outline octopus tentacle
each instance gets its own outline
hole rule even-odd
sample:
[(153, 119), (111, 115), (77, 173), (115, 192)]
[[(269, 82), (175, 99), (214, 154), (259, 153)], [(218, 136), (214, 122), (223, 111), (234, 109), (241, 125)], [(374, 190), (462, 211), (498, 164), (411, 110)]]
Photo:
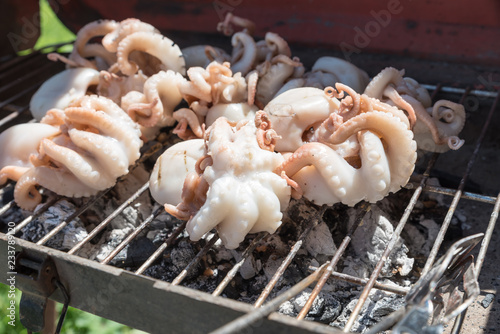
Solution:
[(232, 58), (232, 64), (231, 69), (234, 73), (241, 72), (242, 75), (246, 75), (250, 70), (255, 62), (257, 55), (257, 50), (256, 45), (254, 40), (251, 36), (243, 32), (239, 32), (234, 34), (231, 41), (234, 48), (239, 47), (240, 43), (243, 50), (243, 54), (238, 58)]
[(186, 80), (178, 73), (170, 70), (168, 71), (161, 71), (148, 79), (144, 85), (144, 94), (147, 101), (152, 101), (158, 100), (157, 104), (152, 105), (151, 110), (151, 115), (148, 117), (138, 117), (138, 121), (141, 125), (150, 127), (153, 126), (169, 126), (173, 125), (175, 121), (172, 115), (175, 107), (182, 101), (182, 95), (178, 86)]
[[(203, 138), (204, 134), (203, 128), (199, 118), (191, 109), (185, 108), (181, 108), (173, 113), (173, 118), (179, 122), (176, 127), (172, 132), (176, 134), (183, 140), (191, 139), (192, 134), (193, 135), (198, 138)], [(192, 132), (187, 131), (187, 126), (189, 126)]]
[(134, 75), (139, 69), (137, 64), (129, 61), (129, 56), (132, 51), (140, 51), (145, 52), (157, 58), (161, 61), (162, 70), (167, 70), (169, 69), (182, 74), (185, 75), (185, 62), (179, 47), (171, 40), (161, 34), (141, 31), (130, 34), (119, 43), (117, 51), (117, 63), (122, 73), (126, 75)]
[[(418, 100), (410, 96), (405, 96), (406, 101), (413, 106), (417, 114), (417, 120), (419, 121), (418, 128), (414, 129), (416, 135), (422, 133), (429, 132), (433, 140), (438, 147), (427, 148), (439, 152), (443, 152), (443, 149), (438, 146), (446, 144), (449, 148), (454, 150), (458, 149), (463, 145), (464, 141), (459, 139), (456, 135), (462, 130), (465, 122), (465, 111), (463, 106), (449, 101), (444, 100), (436, 102), (433, 111), (434, 117), (428, 112)], [(439, 120), (440, 116), (439, 107), (446, 106), (456, 111), (456, 116), (451, 123), (446, 123)], [(425, 125), (426, 130), (424, 130), (420, 124)]]
[(43, 139), (40, 144), (42, 150), (51, 160), (61, 165), (63, 165), (82, 182), (94, 189), (103, 190), (113, 185), (115, 180), (110, 181), (110, 176), (105, 172), (99, 172), (98, 163), (93, 158), (80, 155), (79, 153), (69, 148), (56, 144), (52, 141), (45, 139)]
[(230, 12), (228, 12), (225, 17), (224, 21), (218, 23), (217, 27), (217, 31), (222, 32), (224, 35), (229, 36), (233, 34), (234, 30), (233, 25), (235, 25), (244, 28), (249, 35), (253, 35), (255, 28), (255, 24), (250, 20), (234, 15)]
[(274, 56), (279, 55), (283, 55), (289, 58), (291, 58), (291, 52), (288, 43), (282, 37), (275, 33), (269, 32), (267, 32), (265, 36), (265, 41), (267, 46), (271, 51), (271, 55)]
[(278, 55), (271, 60), (271, 64), (272, 64), (265, 74), (258, 80), (256, 99), (265, 105), (273, 98), (286, 81), (293, 73), (295, 67), (301, 65), (301, 63), (294, 61), (287, 56), (283, 55)]
[(102, 44), (107, 51), (112, 52), (117, 52), (118, 46), (121, 41), (127, 36), (133, 33), (138, 32), (144, 32), (161, 33), (155, 27), (149, 24), (134, 18), (130, 18), (120, 22), (118, 26), (112, 31), (108, 33), (104, 36), (102, 40)]
[(87, 197), (97, 193), (94, 189), (83, 183), (67, 170), (41, 166), (42, 167), (32, 168), (22, 175), (16, 184), (14, 191), (14, 198), (17, 204), (23, 209), (33, 211), (37, 205), (41, 202), (41, 196), (39, 192), (36, 188), (38, 185), (51, 190), (62, 196), (75, 197)]
[(23, 174), (29, 170), (29, 167), (26, 167), (9, 165), (4, 167), (0, 169), (0, 185), (2, 185), (8, 181), (9, 179), (14, 181), (18, 181), (19, 179)]

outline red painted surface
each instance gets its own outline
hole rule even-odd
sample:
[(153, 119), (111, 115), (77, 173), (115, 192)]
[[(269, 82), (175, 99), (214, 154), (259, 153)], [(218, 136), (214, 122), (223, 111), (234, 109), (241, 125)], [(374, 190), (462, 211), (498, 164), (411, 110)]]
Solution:
[(135, 17), (152, 24), (166, 34), (170, 31), (180, 31), (214, 33), (216, 25), (227, 12), (253, 20), (257, 27), (256, 36), (263, 36), (268, 30), (278, 33), (291, 43), (299, 43), (313, 46), (330, 47), (343, 51), (347, 59), (361, 52), (372, 52), (392, 54), (406, 54), (414, 57), (431, 58), (453, 61), (500, 65), (500, 0), (456, 0), (452, 1), (432, 0), (337, 1), (231, 0), (212, 0), (180, 1), (150, 0), (146, 1), (132, 0), (114, 1), (92, 0), (72, 0), (67, 2), (59, 13), (65, 23), (75, 29), (92, 20), (99, 18), (121, 19)]

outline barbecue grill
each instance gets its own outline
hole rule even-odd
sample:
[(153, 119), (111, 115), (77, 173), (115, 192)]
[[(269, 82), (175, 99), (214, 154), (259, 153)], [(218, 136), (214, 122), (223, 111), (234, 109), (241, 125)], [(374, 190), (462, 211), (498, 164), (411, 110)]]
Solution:
[[(441, 59), (429, 59), (430, 51), (400, 55), (386, 49), (382, 55), (362, 51), (351, 60), (372, 76), (388, 65), (406, 69), (406, 74), (425, 84), (434, 101), (443, 98), (464, 104), (468, 115), (466, 126), (461, 135), (467, 143), (459, 151), (437, 154), (420, 152), (415, 172), (407, 186), (387, 201), (405, 205), (393, 219), (394, 231), (372, 271), (365, 278), (345, 273), (341, 269), (349, 260), (346, 256), (351, 240), (372, 206), (366, 202), (355, 207), (351, 226), (345, 225), (342, 237), (336, 238), (337, 251), (326, 260), (298, 261), (305, 256), (303, 246), (308, 236), (320, 222), (342, 224), (336, 210), (346, 210), (340, 206), (320, 207), (305, 203), (307, 216), (302, 220), (300, 233), (289, 233), (287, 249), (271, 277), (263, 283), (251, 304), (235, 297), (247, 292), (241, 272), (245, 260), (265, 252), (271, 236), (264, 233), (249, 236), (227, 267), (216, 275), (207, 261), (208, 253), (221, 249), (216, 233), (197, 243), (186, 265), (174, 277), (155, 274), (154, 268), (183, 244), (190, 243), (184, 231), (185, 224), (168, 218), (162, 207), (152, 206), (105, 256), (95, 260), (86, 259), (81, 252), (112, 229), (114, 221), (137, 203), (148, 191), (148, 183), (128, 182), (131, 176), (121, 177), (115, 187), (90, 198), (75, 201), (76, 205), (51, 229), (34, 241), (21, 239), (24, 229), (67, 199), (45, 191), (43, 204), (34, 214), (21, 213), (12, 200), (13, 184), (9, 183), (0, 189), (2, 197), (0, 247), (7, 250), (11, 239), (16, 251), (15, 268), (7, 268), (9, 252), (2, 251), (0, 257), (2, 267), (0, 278), (4, 284), (15, 271), (17, 288), (23, 292), (20, 306), (24, 324), (33, 332), (43, 328), (47, 298), (151, 333), (172, 332), (258, 332), (322, 333), (351, 332), (364, 310), (369, 296), (378, 290), (391, 295), (408, 296), (410, 288), (382, 280), (380, 274), (387, 259), (401, 236), (412, 237), (408, 227), (416, 216), (430, 207), (429, 198), (444, 197), (438, 215), (434, 217), (439, 227), (428, 254), (414, 266), (412, 286), (419, 285), (425, 290), (431, 273), (435, 273), (437, 260), (451, 249), (459, 249), (454, 256), (463, 260), (475, 244), (472, 277), (470, 271), (462, 272), (453, 286), (468, 293), (477, 273), (481, 291), (477, 301), (449, 322), (447, 332), (484, 332), (497, 326), (500, 310), (482, 299), (495, 293), (500, 275), (494, 245), (498, 244), (498, 235), (494, 230), (500, 208), (500, 178), (497, 172), (500, 161), (498, 154), (500, 139), (495, 130), (500, 124), (499, 110), (499, 71), (490, 65), (496, 61), (489, 57), (478, 59), (469, 53), (460, 60), (477, 61), (473, 66), (450, 61), (453, 55), (443, 53)], [(0, 66), (0, 131), (18, 123), (31, 121), (29, 110), (30, 97), (45, 80), (65, 68), (62, 64), (49, 61), (44, 53), (36, 52), (23, 57), (4, 57)], [(341, 329), (310, 320), (309, 314), (316, 296), (323, 292), (326, 284), (333, 281), (359, 288), (359, 296)], [(87, 235), (64, 251), (54, 248), (54, 242), (74, 220), (89, 221), (88, 217), (103, 200), (113, 204), (109, 213), (97, 223), (86, 226)], [(116, 257), (144, 237), (158, 221), (167, 221), (163, 235), (157, 236), (152, 250), (125, 263)], [(342, 52), (329, 48), (321, 35), (317, 46), (312, 50), (298, 37), (291, 45), (294, 54), (308, 66), (321, 55), (346, 56)], [(133, 167), (150, 172), (155, 158), (173, 142), (170, 131), (143, 147), (141, 160)], [(186, 31), (178, 31), (168, 35), (181, 46), (207, 42), (227, 47), (227, 38), (215, 35), (194, 36)], [(310, 296), (295, 318), (276, 312), (282, 304), (306, 290), (310, 292)], [(217, 277), (214, 285), (203, 291), (192, 287), (193, 276)], [(274, 288), (287, 276), (294, 276), (294, 284), (278, 292)], [(390, 316), (377, 325), (390, 324)], [(464, 289), (458, 282), (461, 276), (466, 283)], [(403, 318), (404, 311), (400, 310), (400, 316), (393, 323)], [(463, 237), (461, 245), (453, 244)], [(120, 195), (127, 189), (129, 196)], [(367, 50), (381, 51), (375, 47)]]

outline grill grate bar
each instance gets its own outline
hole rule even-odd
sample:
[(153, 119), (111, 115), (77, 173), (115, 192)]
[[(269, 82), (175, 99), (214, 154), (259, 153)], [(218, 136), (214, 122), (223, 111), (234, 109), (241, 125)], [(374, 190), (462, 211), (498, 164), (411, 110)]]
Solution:
[(31, 71), (24, 75), (12, 81), (8, 84), (4, 85), (0, 88), (0, 93), (2, 93), (7, 90), (21, 83), (27, 82), (30, 79), (36, 75), (44, 71), (49, 68), (54, 66), (54, 63), (48, 63), (44, 65), (39, 67), (35, 70)]
[(474, 89), (474, 90), (470, 89), (470, 87), (463, 89), (465, 88), (460, 88), (447, 86), (443, 86), (440, 82), (438, 85), (435, 85), (421, 84), (422, 87), (424, 87), (429, 90), (435, 90), (439, 91), (440, 90), (445, 93), (464, 94), (467, 92), (467, 94), (475, 95), (480, 97), (495, 98), (496, 98), (499, 93), (498, 91), (494, 92), (493, 91), (481, 90)]
[(18, 68), (15, 66), (21, 65), (19, 66), (24, 66), (26, 62), (30, 61), (32, 58), (36, 58), (42, 56), (42, 54), (38, 52), (34, 52), (25, 56), (17, 57), (15, 57), (5, 62), (3, 62), (0, 66), (0, 70), (3, 74), (4, 71), (9, 71), (9, 69), (14, 68)]
[(24, 107), (12, 112), (1, 120), (0, 121), (0, 127), (4, 125), (18, 117), (24, 112), (28, 110), (29, 108), (29, 106), (24, 106)]
[(265, 237), (270, 234), (266, 232), (261, 232), (254, 238), (250, 244), (245, 250), (242, 255), (241, 260), (235, 264), (231, 270), (229, 271), (221, 282), (216, 288), (212, 294), (213, 296), (217, 296), (221, 294), (225, 288), (231, 281), (235, 276), (240, 268), (243, 264), (249, 255), (251, 254), (258, 244)]
[(364, 216), (367, 212), (371, 210), (371, 205), (367, 204), (363, 202), (363, 203), (357, 206), (363, 208), (360, 211), (359, 215), (353, 225), (350, 229), (340, 245), (336, 251), (332, 259), (325, 268), (318, 282), (314, 288), (306, 303), (296, 318), (300, 320), (304, 319), (307, 314), (312, 306), (314, 301), (319, 294), (325, 284), (345, 251), (351, 240), (353, 235), (358, 227), (362, 221)]
[(74, 254), (85, 244), (91, 240), (101, 231), (116, 217), (127, 207), (140, 197), (149, 187), (149, 182), (147, 182), (130, 197), (115, 210), (107, 217), (96, 227), (82, 240), (71, 249), (67, 254)]
[(2, 215), (6, 212), (11, 208), (14, 207), (15, 203), (13, 199), (12, 201), (11, 201), (3, 206), (0, 210), (0, 215)]
[[(271, 292), (274, 287), (282, 276), (300, 249), (304, 241), (313, 228), (317, 226), (319, 222), (319, 215), (310, 221), (312, 222), (302, 233), (299, 238), (292, 247), (289, 253), (271, 279), (263, 290), (261, 294), (255, 302), (254, 307), (260, 307), (265, 301)], [(323, 214), (324, 210), (321, 211)]]
[(219, 238), (217, 234), (213, 234), (211, 238), (199, 252), (172, 282), (171, 284), (174, 285), (179, 285), (185, 278), (191, 269), (197, 265), (201, 259), (208, 251), (219, 239)]
[(374, 286), (377, 279), (387, 259), (399, 238), (402, 231), (422, 192), (431, 170), (437, 160), (438, 154), (436, 153), (432, 155), (432, 156), (424, 173), (419, 187), (415, 191), (398, 224), (392, 235), (390, 242), (386, 247), (381, 257), (372, 273), (368, 282), (365, 286), (354, 309), (353, 310), (343, 330), (345, 332), (349, 332), (361, 311), (363, 306), (366, 301), (371, 290)]
[(135, 228), (133, 232), (126, 237), (106, 258), (99, 263), (103, 264), (107, 264), (124, 248), (142, 231), (158, 216), (164, 211), (164, 207), (158, 207), (152, 214), (137, 227)]
[(443, 223), (434, 243), (421, 275), (425, 275), (431, 268), (437, 256), (440, 246), (444, 239), (445, 235), (462, 194), (466, 182), (473, 165), (477, 157), (480, 147), (491, 122), (491, 120), (498, 104), (500, 94), (497, 94), (495, 99), (490, 109), (487, 117), (475, 146), (474, 150), (468, 163), (464, 174), (459, 185)]
[[(475, 193), (467, 192), (464, 191), (462, 194), (462, 198), (465, 199), (472, 200), (489, 204), (495, 204), (496, 198), (491, 196), (483, 195)], [(445, 195), (450, 196), (455, 196), (457, 189), (448, 188), (439, 186), (434, 186), (426, 185), (423, 191), (436, 193)], [(414, 182), (413, 183), (409, 183), (404, 187), (407, 189), (413, 189), (418, 184)]]
[(242, 316), (210, 333), (213, 334), (222, 334), (239, 333), (253, 324), (266, 317), (278, 308), (279, 306), (305, 289), (311, 284), (317, 280), (328, 264), (328, 261), (315, 271), (288, 290), (271, 300), (263, 306)]
[(163, 252), (170, 246), (171, 246), (173, 242), (178, 236), (185, 228), (187, 221), (185, 221), (181, 224), (177, 228), (165, 241), (143, 264), (143, 265), (134, 273), (139, 275), (143, 273), (154, 261), (158, 259)]
[(83, 213), (107, 193), (111, 189), (107, 189), (90, 198), (86, 203), (76, 210), (71, 214), (62, 222), (54, 228), (35, 244), (39, 245), (44, 245), (47, 241), (53, 237), (58, 233), (74, 219)]
[(2, 108), (14, 101), (18, 99), (32, 91), (38, 88), (44, 81), (45, 80), (40, 80), (42, 81), (39, 81), (35, 84), (27, 88), (16, 94), (1, 102), (0, 103), (0, 108)]
[(495, 227), (498, 219), (500, 208), (500, 193), (499, 193), (493, 210), (491, 214), (490, 220), (482, 241), (480, 250), (476, 262), (477, 277), (479, 275), (486, 256), (487, 249), (491, 240), (493, 233)]
[[(369, 280), (368, 279), (356, 277), (351, 275), (335, 271), (333, 271), (329, 279), (335, 278), (336, 279), (355, 284), (363, 286), (367, 284)], [(382, 283), (375, 281), (374, 288), (390, 292), (404, 296), (409, 292), (409, 288), (405, 288), (394, 285), (390, 285)], [(316, 266), (310, 266), (308, 270), (312, 271), (318, 270)]]

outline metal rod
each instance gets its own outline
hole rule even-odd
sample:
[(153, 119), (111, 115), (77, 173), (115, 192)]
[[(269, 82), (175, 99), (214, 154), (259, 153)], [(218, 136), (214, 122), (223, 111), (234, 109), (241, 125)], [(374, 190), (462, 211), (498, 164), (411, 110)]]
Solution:
[(107, 264), (124, 248), (142, 231), (159, 215), (165, 210), (161, 207), (159, 207), (149, 216), (139, 226), (135, 228), (133, 232), (126, 237), (106, 258), (99, 263), (103, 264)]
[[(495, 204), (496, 199), (495, 197), (479, 194), (468, 192), (462, 192), (462, 198), (472, 200), (489, 204)], [(458, 189), (447, 188), (439, 186), (434, 186), (426, 185), (423, 190), (426, 192), (431, 192), (445, 195), (450, 196), (454, 196)], [(414, 189), (418, 184), (414, 182), (413, 183), (409, 183), (404, 187), (407, 189)]]
[(433, 154), (425, 171), (419, 187), (415, 191), (400, 220), (390, 240), (376, 266), (372, 273), (368, 282), (365, 286), (354, 309), (353, 310), (343, 330), (345, 332), (349, 332), (353, 325), (361, 310), (383, 267), (398, 240), (403, 229), (426, 183), (432, 168), (437, 160), (438, 154)]
[(16, 79), (8, 83), (10, 84), (3, 85), (0, 88), (0, 93), (1, 93), (9, 89), (18, 84), (26, 82), (32, 77), (42, 72), (50, 67), (54, 67), (54, 63), (48, 63), (39, 67), (38, 67), (32, 71), (26, 72), (28, 73)]
[(58, 233), (70, 222), (75, 218), (84, 212), (94, 204), (98, 200), (104, 196), (110, 189), (103, 191), (92, 197), (83, 205), (67, 217), (64, 221), (60, 223), (41, 239), (35, 244), (39, 245), (44, 245), (47, 241)]
[(25, 106), (15, 111), (5, 117), (1, 120), (0, 121), (0, 127), (4, 125), (18, 117), (24, 112), (29, 109), (29, 106)]
[(0, 103), (0, 108), (2, 108), (7, 105), (23, 96), (32, 91), (40, 87), (43, 82), (44, 81), (40, 81), (33, 85), (32, 85), (18, 93), (1, 102)]
[(475, 161), (484, 138), (498, 103), (500, 94), (497, 94), (495, 99), (489, 111), (488, 115), (476, 144), (473, 152), (459, 185), (443, 223), (437, 236), (423, 270), (421, 275), (425, 275), (431, 268), (437, 256), (440, 247), (450, 223), (461, 196), (470, 172)]
[[(494, 98), (497, 97), (498, 93), (499, 92), (495, 92), (483, 90), (470, 90), (470, 94), (482, 97)], [(440, 89), (444, 92), (449, 93), (464, 94), (466, 91), (466, 89), (446, 86), (440, 86), (442, 87)], [(421, 86), (429, 90), (434, 90), (442, 84), (436, 85), (438, 86), (435, 85), (421, 84)]]
[[(486, 255), (487, 250), (490, 242), (497, 222), (500, 209), (500, 193), (499, 193), (494, 207), (492, 212), (490, 218), (487, 228), (482, 240), (481, 246), (476, 262), (476, 271), (477, 277), (479, 277)], [(455, 320), (454, 325), (450, 333), (451, 334), (459, 334), (467, 312), (467, 308), (461, 313), (459, 314)]]
[(242, 255), (242, 259), (234, 265), (232, 269), (228, 273), (213, 292), (212, 295), (217, 296), (221, 294), (225, 288), (235, 276), (236, 274), (247, 258), (253, 251), (261, 240), (269, 234), (266, 232), (261, 232), (254, 238), (250, 244), (245, 250)]
[(2, 215), (15, 205), (15, 204), (14, 200), (12, 200), (6, 204), (1, 208), (0, 209), (0, 215)]
[(213, 234), (211, 238), (192, 260), (190, 262), (172, 282), (171, 284), (174, 285), (179, 285), (185, 278), (191, 269), (197, 265), (201, 259), (215, 243), (219, 238), (217, 234)]
[[(356, 277), (348, 274), (342, 273), (336, 271), (332, 271), (330, 279), (334, 278), (340, 280), (351, 283), (359, 285), (366, 285), (369, 279)], [(390, 292), (404, 296), (408, 293), (410, 289), (401, 287), (396, 285), (391, 285), (380, 283), (377, 280), (374, 285), (374, 288), (385, 291)], [(318, 268), (314, 266), (309, 266), (309, 271), (313, 271)]]
[(185, 221), (181, 224), (177, 228), (165, 241), (146, 261), (135, 273), (136, 274), (140, 275), (172, 244), (175, 239), (185, 228), (187, 221)]
[[(294, 244), (286, 258), (283, 261), (280, 266), (266, 286), (257, 300), (254, 304), (254, 307), (258, 307), (262, 306), (262, 305), (269, 295), (278, 281), (283, 275), (285, 271), (288, 267), (302, 246), (303, 243), (308, 234), (312, 231), (312, 229), (318, 225), (319, 221), (319, 216), (317, 215), (312, 221), (312, 222), (302, 233), (299, 238)], [(324, 212), (324, 210), (321, 211)]]
[(321, 275), (328, 262), (327, 262), (310, 275), (305, 278), (291, 288), (270, 301), (263, 306), (252, 311), (230, 322), (214, 331), (210, 334), (219, 334), (240, 333), (245, 329), (266, 317), (279, 307), (283, 303), (296, 295), (305, 289), (311, 284), (318, 279), (319, 275)]
[(2, 63), (0, 66), (0, 72), (2, 72), (7, 69), (13, 68), (17, 68), (16, 67), (17, 64), (22, 62), (24, 64), (19, 64), (22, 66), (28, 61), (32, 58), (40, 57), (43, 54), (36, 52), (23, 56), (19, 57), (15, 57), (7, 61)]
[(108, 216), (96, 227), (82, 240), (73, 247), (67, 254), (74, 254), (85, 244), (92, 239), (100, 232), (115, 218), (127, 207), (140, 197), (149, 187), (149, 182), (147, 182), (115, 210)]
[(352, 236), (362, 221), (365, 214), (371, 210), (371, 205), (365, 203), (361, 203), (360, 206), (362, 210), (360, 211), (359, 215), (336, 251), (332, 259), (325, 268), (321, 277), (314, 288), (309, 297), (307, 301), (296, 318), (300, 320), (304, 319), (307, 314), (312, 306), (314, 301), (319, 294), (325, 284), (345, 251), (352, 238)]

